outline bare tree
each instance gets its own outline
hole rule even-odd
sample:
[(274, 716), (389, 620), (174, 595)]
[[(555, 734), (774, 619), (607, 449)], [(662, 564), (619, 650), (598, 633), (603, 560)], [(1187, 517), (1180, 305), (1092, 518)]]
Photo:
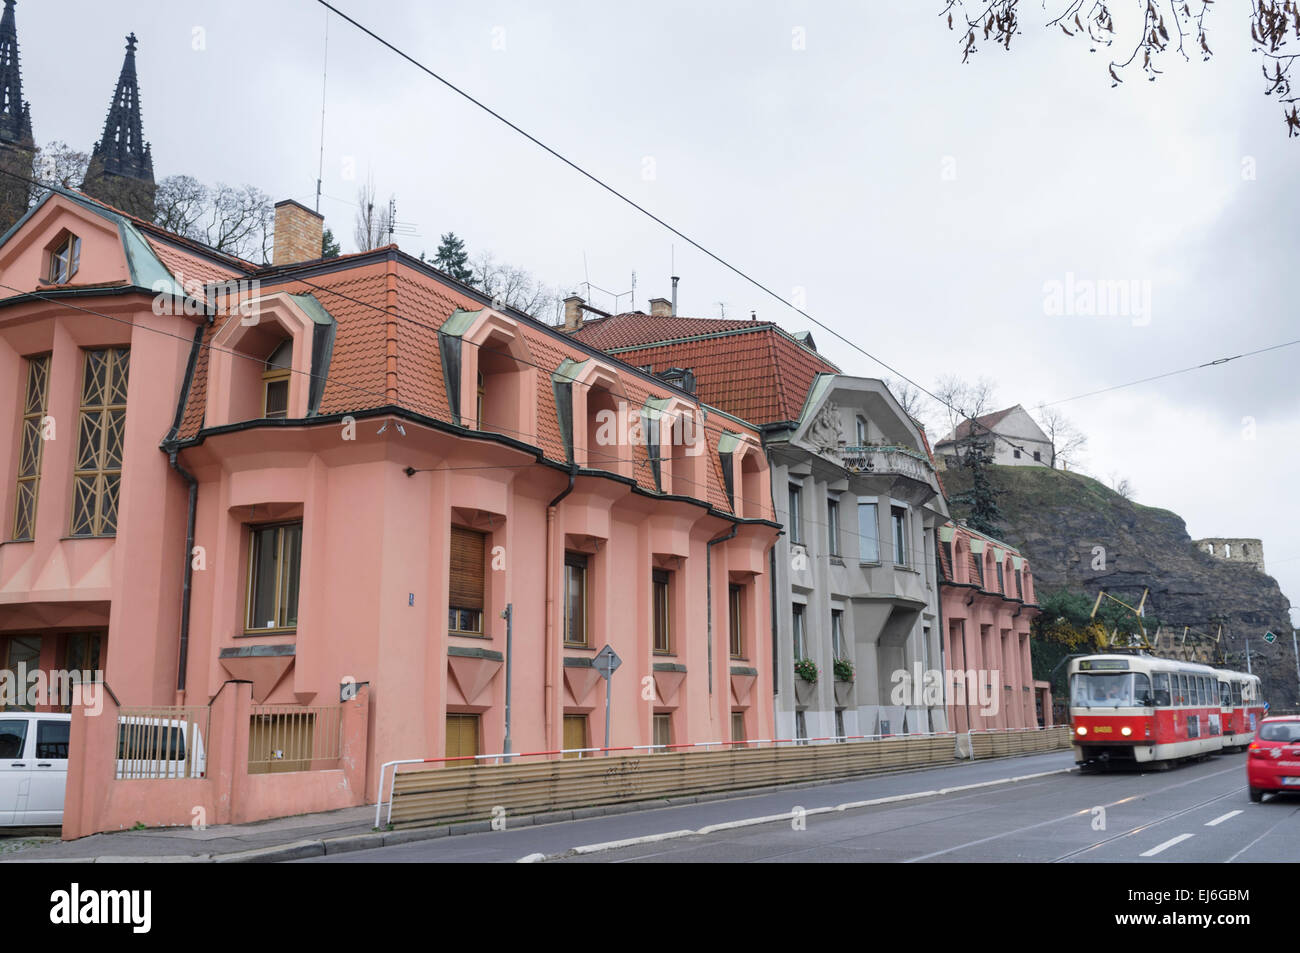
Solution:
[[(85, 178), (90, 159), (87, 153), (74, 149), (63, 142), (55, 140), (36, 150), (33, 168), (35, 179), (41, 182), (54, 184), (66, 189), (79, 189)], [(33, 200), (37, 199), (44, 190), (36, 186)]]
[(541, 320), (555, 321), (563, 298), (558, 289), (546, 285), (526, 270), (499, 262), (490, 251), (481, 251), (470, 262), (473, 276), (471, 280), (482, 292), (501, 304), (524, 312)]
[(1050, 464), (1054, 468), (1060, 463), (1062, 467), (1078, 469), (1081, 457), (1087, 446), (1087, 437), (1061, 411), (1041, 403), (1037, 409), (1039, 424), (1050, 440), (1052, 446)]
[(933, 392), (939, 400), (940, 423), (947, 425), (947, 435), (953, 435), (960, 424), (966, 419), (981, 416), (993, 410), (996, 396), (996, 384), (988, 377), (981, 377), (972, 383), (955, 375), (944, 375), (938, 379)]
[(1110, 477), (1110, 482), (1114, 491), (1125, 499), (1132, 500), (1134, 496), (1134, 489), (1129, 479), (1125, 477), (1121, 477), (1116, 473), (1112, 473)]
[(220, 183), (213, 187), (206, 186), (189, 176), (172, 176), (162, 180), (158, 185), (153, 222), (161, 227), (225, 253), (254, 262), (263, 263), (271, 260), (274, 214), (269, 196), (252, 185), (232, 186)]
[[(1120, 40), (1119, 53), (1109, 60), (1108, 72), (1112, 87), (1122, 84), (1124, 70), (1137, 64), (1147, 79), (1153, 81), (1164, 72), (1156, 66), (1170, 52), (1188, 62), (1194, 54), (1206, 62), (1213, 56), (1206, 29), (1207, 15), (1215, 8), (1211, 0), (1115, 0), (1111, 3), (1122, 14), (1119, 34), (1109, 6), (1104, 0), (1042, 0), (1043, 26), (1085, 43), (1093, 53)], [(1250, 50), (1261, 57), (1265, 94), (1280, 102), (1289, 137), (1300, 136), (1300, 120), (1289, 74), (1300, 55), (1288, 42), (1300, 40), (1300, 8), (1295, 0), (1251, 0), (1249, 17), (1233, 23), (1243, 29), (1248, 22)], [(1022, 33), (1019, 0), (943, 0), (941, 11), (947, 15), (948, 29), (959, 32), (963, 63), (988, 43), (1009, 51), (1012, 38)], [(1235, 4), (1228, 8), (1236, 15)]]
[(354, 237), (359, 251), (368, 251), (387, 243), (391, 229), (390, 212), (390, 204), (376, 205), (376, 192), (373, 180), (370, 180), (358, 190), (358, 209), (355, 222)]
[(926, 418), (931, 412), (931, 401), (916, 385), (904, 380), (885, 377), (884, 383), (907, 415), (924, 428), (928, 430)]

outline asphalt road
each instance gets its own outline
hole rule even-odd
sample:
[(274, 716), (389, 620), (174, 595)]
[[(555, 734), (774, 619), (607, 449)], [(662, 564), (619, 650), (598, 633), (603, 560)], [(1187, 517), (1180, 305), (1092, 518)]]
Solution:
[(330, 855), (303, 862), (346, 863), (369, 862), (666, 862), (1293, 862), (1300, 858), (1300, 796), (1273, 797), (1258, 805), (1248, 801), (1243, 754), (1221, 756), (1161, 772), (1114, 771), (1103, 774), (1079, 774), (1068, 751), (969, 764), (792, 789), (776, 793), (537, 826), (441, 838), (371, 851)]

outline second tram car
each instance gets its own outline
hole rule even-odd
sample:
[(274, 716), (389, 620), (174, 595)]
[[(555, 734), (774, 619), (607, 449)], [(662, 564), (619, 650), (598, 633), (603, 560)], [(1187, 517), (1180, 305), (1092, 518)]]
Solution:
[(1209, 666), (1143, 655), (1111, 654), (1075, 658), (1069, 665), (1070, 712), (1073, 748), (1076, 762), (1082, 765), (1116, 762), (1170, 762), (1231, 750), (1242, 750), (1251, 740), (1264, 711), (1258, 676)]

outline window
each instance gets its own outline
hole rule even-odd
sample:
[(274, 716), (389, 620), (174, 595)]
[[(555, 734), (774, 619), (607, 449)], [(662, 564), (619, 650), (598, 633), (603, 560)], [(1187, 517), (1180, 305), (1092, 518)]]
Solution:
[(997, 575), (998, 591), (1005, 593), (1004, 567), (1002, 563), (998, 562), (996, 565)]
[(292, 363), (292, 341), (286, 339), (277, 346), (266, 361), (263, 376), (263, 417), (269, 419), (282, 419), (288, 417), (290, 379)]
[(1168, 707), (1171, 703), (1169, 687), (1169, 675), (1166, 673), (1152, 673), (1153, 703), (1155, 707)]
[(475, 714), (450, 714), (446, 714), (446, 730), (445, 757), (465, 759), (443, 762), (448, 768), (471, 767), (477, 764), (473, 757), (478, 754), (479, 724), (479, 716)]
[(835, 732), (837, 741), (842, 743), (847, 741), (844, 719), (844, 708), (835, 708)]
[(1017, 598), (1022, 599), (1024, 598), (1023, 584), (1023, 569), (1016, 569), (1015, 572), (1016, 590)]
[(564, 738), (563, 747), (567, 753), (562, 756), (566, 759), (582, 757), (581, 749), (588, 748), (587, 735), (587, 716), (583, 714), (565, 714), (563, 718), (563, 726)]
[(860, 447), (866, 446), (868, 438), (867, 433), (867, 427), (866, 420), (859, 415), (856, 419), (856, 445)]
[(653, 743), (657, 746), (657, 750), (664, 751), (673, 743), (672, 734), (672, 724), (671, 715), (666, 713), (656, 713), (653, 717)]
[(743, 625), (743, 587), (732, 583), (729, 587), (729, 650), (732, 658), (745, 658), (745, 651)]
[(879, 562), (879, 533), (877, 517), (877, 504), (873, 502), (859, 502), (858, 507), (858, 518), (860, 546), (859, 562), (868, 563), (874, 563)]
[(53, 721), (39, 720), (37, 728), (35, 759), (66, 760), (68, 757), (68, 751), (70, 731), (70, 721)]
[(948, 577), (951, 581), (955, 581), (956, 577), (956, 567), (954, 561), (953, 544), (950, 540), (941, 542), (943, 553), (946, 558), (948, 569)]
[(805, 614), (805, 605), (795, 603), (793, 607), (793, 626), (792, 630), (793, 650), (793, 656), (796, 661), (806, 657), (806, 635), (804, 626)]
[(1041, 451), (1034, 451), (1033, 456), (1034, 460), (1041, 462)]
[(896, 506), (891, 508), (892, 537), (894, 553), (894, 563), (899, 566), (908, 566), (906, 523), (907, 512), (906, 508)]
[(1021, 452), (1018, 448), (1013, 451), (1013, 459), (1021, 459)]
[(801, 506), (801, 487), (795, 484), (789, 484), (789, 503), (788, 526), (791, 543), (798, 544), (802, 543), (802, 538), (800, 514)]
[(448, 602), (448, 631), (453, 634), (482, 635), (485, 585), (486, 536), (482, 533), (458, 527), (451, 527)]
[(586, 555), (565, 552), (564, 604), (564, 623), (563, 636), (565, 644), (577, 646), (588, 646), (587, 619), (587, 581), (588, 559)]
[(81, 239), (70, 233), (66, 233), (64, 238), (50, 250), (49, 266), (47, 279), (50, 283), (59, 284), (67, 283), (76, 273), (79, 267)]
[(831, 627), (834, 658), (839, 659), (847, 659), (848, 655), (844, 640), (843, 623), (843, 611), (839, 609), (831, 609)]
[(250, 547), (246, 631), (282, 631), (296, 628), (297, 620), (302, 534), (302, 522), (250, 527)]
[(476, 429), (483, 429), (484, 415), (485, 379), (482, 370), (477, 370), (476, 403)]
[(834, 499), (829, 499), (827, 506), (828, 553), (833, 556), (840, 556), (840, 530), (838, 501)]
[(985, 588), (985, 559), (983, 554), (976, 554), (975, 562), (978, 572), (978, 581), (981, 589)]
[(73, 510), (70, 536), (112, 536), (116, 534), (118, 501), (122, 469), (128, 378), (129, 348), (86, 351), (74, 481)]
[(69, 671), (88, 671), (93, 672), (101, 670), (102, 645), (103, 633), (82, 633), (66, 635), (64, 649), (65, 669)]
[[(744, 715), (743, 711), (733, 711), (731, 714), (731, 740), (734, 742), (742, 742), (746, 740), (746, 733)], [(732, 747), (743, 747), (743, 745), (735, 745)]]
[(21, 428), (21, 440), (18, 469), (17, 494), (12, 539), (17, 540), (30, 540), (34, 538), (35, 518), (43, 445), (43, 424), (48, 404), (50, 356), (28, 358), (28, 370)]
[(13, 720), (0, 720), (0, 760), (22, 758), (24, 754), (28, 721), (24, 719), (15, 719)]
[(807, 734), (806, 717), (804, 711), (800, 710), (795, 712), (795, 720), (796, 738), (800, 744), (807, 744)]
[(672, 654), (671, 625), (670, 574), (663, 570), (654, 570), (652, 576), (654, 652), (658, 654)]

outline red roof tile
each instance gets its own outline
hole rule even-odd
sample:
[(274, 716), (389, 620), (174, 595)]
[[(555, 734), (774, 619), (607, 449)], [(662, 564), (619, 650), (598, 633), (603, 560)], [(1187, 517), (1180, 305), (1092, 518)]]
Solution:
[(700, 400), (756, 425), (798, 419), (814, 377), (819, 373), (839, 373), (838, 368), (787, 335), (771, 322), (648, 316), (638, 312), (588, 321), (575, 334), (580, 340), (611, 352), (628, 363), (660, 373), (674, 367), (690, 369), (696, 377), (696, 393)]

